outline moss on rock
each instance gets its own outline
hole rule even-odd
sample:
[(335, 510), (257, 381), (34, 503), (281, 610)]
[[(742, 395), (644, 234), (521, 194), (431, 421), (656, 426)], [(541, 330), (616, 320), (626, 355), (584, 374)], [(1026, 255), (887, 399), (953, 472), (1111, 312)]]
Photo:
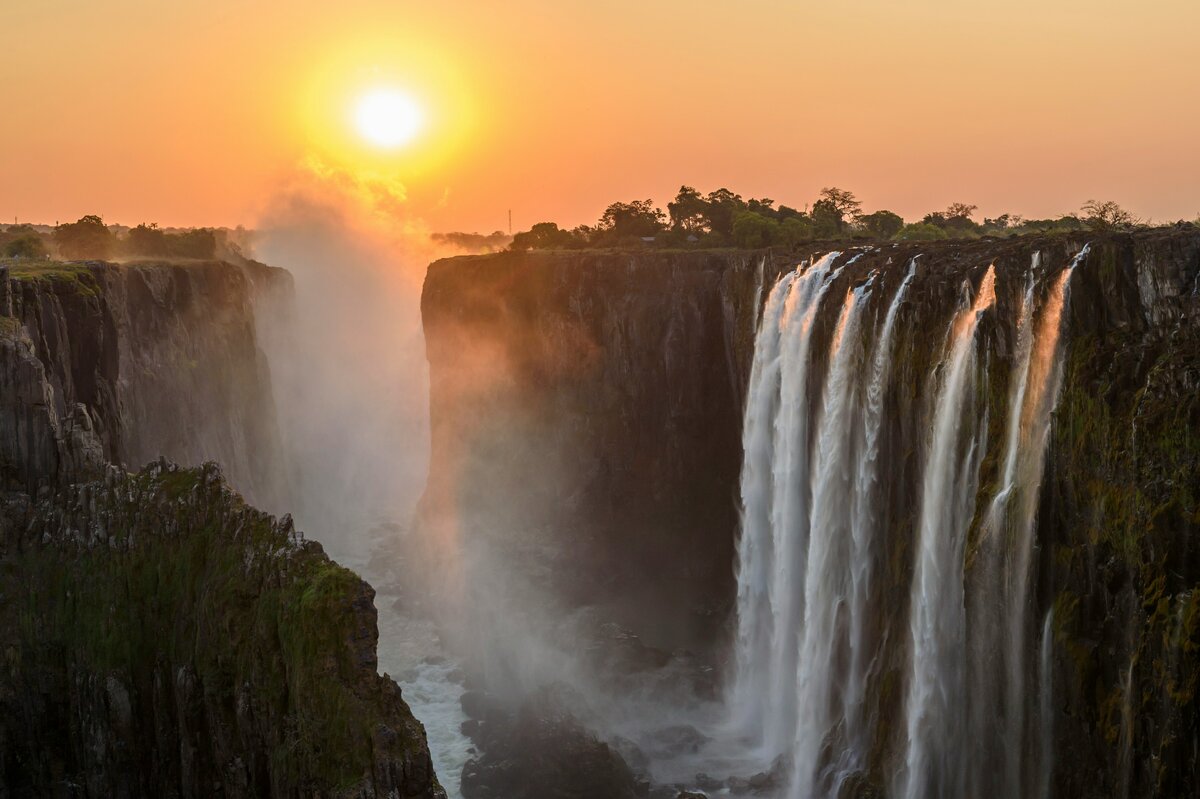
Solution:
[(377, 675), (374, 591), (354, 574), (328, 560), (320, 546), (295, 532), (289, 517), (278, 520), (248, 506), (225, 485), (215, 465), (185, 471), (161, 462), (133, 476), (111, 469), (104, 480), (66, 489), (33, 507), (10, 509), (3, 537), (0, 625), (14, 633), (0, 671), (0, 789), (51, 794), (62, 780), (82, 787), (81, 795), (372, 796), (441, 797), (421, 726), (412, 716), (392, 679)]

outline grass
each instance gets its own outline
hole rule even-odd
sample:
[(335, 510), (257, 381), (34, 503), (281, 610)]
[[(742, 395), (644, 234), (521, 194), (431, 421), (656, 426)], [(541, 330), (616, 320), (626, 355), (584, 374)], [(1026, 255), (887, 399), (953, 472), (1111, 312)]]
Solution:
[(88, 295), (97, 295), (99, 291), (99, 284), (91, 268), (85, 263), (64, 262), (48, 260), (24, 259), (0, 259), (0, 265), (8, 268), (9, 277), (18, 281), (46, 283), (76, 291)]

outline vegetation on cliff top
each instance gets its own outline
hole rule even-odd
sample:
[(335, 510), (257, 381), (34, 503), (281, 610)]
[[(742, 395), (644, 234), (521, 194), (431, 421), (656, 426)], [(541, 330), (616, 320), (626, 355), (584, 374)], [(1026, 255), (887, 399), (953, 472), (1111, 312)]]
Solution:
[(210, 259), (242, 254), (236, 240), (244, 236), (245, 231), (207, 228), (164, 229), (153, 223), (143, 223), (131, 228), (106, 224), (98, 215), (85, 215), (78, 220), (53, 226), (16, 224), (0, 229), (0, 257), (36, 260), (55, 257), (67, 260), (98, 260), (140, 258), (179, 259)]
[(514, 250), (644, 246), (672, 248), (703, 248), (736, 246), (740, 248), (793, 247), (813, 240), (877, 240), (924, 241), (1080, 231), (1132, 229), (1140, 222), (1115, 202), (1087, 201), (1078, 213), (1050, 219), (1031, 220), (1012, 214), (975, 221), (977, 206), (955, 202), (943, 211), (931, 212), (911, 224), (892, 211), (882, 209), (866, 214), (854, 193), (837, 187), (824, 188), (813, 204), (801, 210), (768, 199), (745, 199), (724, 187), (704, 195), (690, 186), (682, 186), (665, 213), (650, 200), (612, 203), (595, 225), (562, 230), (555, 222), (543, 222), (515, 235), (509, 248)]

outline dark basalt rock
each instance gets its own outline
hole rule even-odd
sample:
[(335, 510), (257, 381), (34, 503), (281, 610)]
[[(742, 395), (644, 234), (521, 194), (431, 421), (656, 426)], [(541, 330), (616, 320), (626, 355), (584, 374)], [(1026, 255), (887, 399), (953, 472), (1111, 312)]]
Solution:
[(96, 474), (109, 462), (135, 468), (160, 456), (192, 466), (211, 460), (220, 462), (234, 485), (252, 501), (276, 506), (283, 497), (281, 457), (268, 368), (255, 338), (254, 305), (258, 294), (290, 292), (290, 274), (255, 262), (138, 263), (134, 264), (13, 262), (0, 277), (0, 489), (29, 491)]
[(100, 481), (68, 487), (3, 518), (0, 534), (0, 627), (8, 632), (0, 675), (0, 796), (156, 797), (219, 796), (405, 797), (432, 799), (444, 796), (433, 772), (424, 734), (391, 678), (377, 674), (375, 593), (366, 583), (325, 556), (320, 546), (295, 531), (289, 517), (278, 520), (248, 506), (225, 485), (215, 465), (187, 471), (162, 462), (133, 477), (111, 467)]
[(647, 785), (638, 783), (628, 765), (614, 749), (594, 736), (566, 709), (553, 690), (546, 690), (527, 699), (516, 708), (510, 708), (477, 692), (467, 692), (463, 698), (464, 712), (478, 717), (475, 724), (464, 730), (480, 748), (480, 754), (465, 765), (462, 776), (462, 789), (465, 799), (626, 799), (646, 794)]
[(375, 591), (293, 530), (290, 518), (275, 519), (246, 505), (211, 464), (189, 472), (162, 461), (131, 477), (122, 469), (163, 454), (195, 464), (213, 457), (225, 463), (236, 485), (262, 502), (279, 500), (281, 467), (268, 371), (256, 344), (253, 309), (259, 293), (285, 296), (291, 287), (288, 273), (258, 264), (61, 264), (37, 262), (0, 267), (0, 631), (0, 797), (406, 797), (436, 799), (444, 795), (434, 775), (424, 733), (391, 678), (377, 675)]

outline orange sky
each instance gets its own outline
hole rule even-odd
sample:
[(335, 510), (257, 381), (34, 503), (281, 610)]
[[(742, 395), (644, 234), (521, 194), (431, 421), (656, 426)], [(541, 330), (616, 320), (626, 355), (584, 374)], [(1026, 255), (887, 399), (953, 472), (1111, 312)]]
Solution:
[[(670, 0), (424, 2), (81, 2), (43, 1), (5, 4), (0, 55), (4, 108), (0, 129), (0, 218), (52, 222), (95, 212), (110, 222), (174, 225), (250, 225), (305, 163), (356, 180), (368, 175), (404, 189), (395, 209), (438, 230), (504, 228), (509, 207), (517, 229), (547, 218), (570, 224), (594, 221), (606, 203), (650, 196), (664, 204), (684, 182), (706, 191), (721, 186), (803, 207), (826, 184), (853, 189), (871, 210), (885, 206), (909, 218), (956, 201), (975, 202), (988, 216), (1010, 211), (1036, 217), (1074, 210), (1088, 198), (1116, 199), (1140, 215), (1160, 220), (1196, 217), (1200, 210), (1200, 7), (1196, 0), (1027, 0), (987, 3), (952, 0), (748, 0), (708, 4)], [(391, 156), (370, 153), (351, 133), (346, 112), (356, 92), (381, 82), (409, 90), (427, 109), (428, 125), (414, 146)]]

